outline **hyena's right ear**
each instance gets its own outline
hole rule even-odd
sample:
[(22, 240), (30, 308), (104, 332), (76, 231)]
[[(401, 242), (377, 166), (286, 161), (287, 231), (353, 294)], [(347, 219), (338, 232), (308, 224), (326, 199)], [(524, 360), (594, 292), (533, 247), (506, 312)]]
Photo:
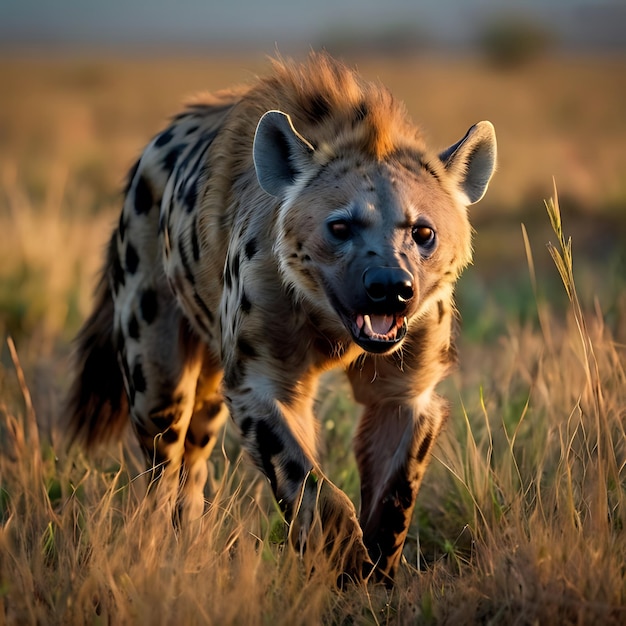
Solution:
[(313, 146), (296, 131), (289, 115), (277, 110), (272, 110), (265, 113), (259, 121), (255, 134), (253, 148), (253, 157), (257, 178), (261, 188), (269, 194), (276, 197), (284, 197), (288, 189), (295, 183), (298, 178), (311, 164), (314, 150)]
[(471, 127), (462, 139), (441, 153), (439, 157), (448, 171), (452, 176), (467, 205), (478, 202), (484, 195), (495, 169), (497, 157), (497, 145), (494, 127), (489, 121), (481, 121)]

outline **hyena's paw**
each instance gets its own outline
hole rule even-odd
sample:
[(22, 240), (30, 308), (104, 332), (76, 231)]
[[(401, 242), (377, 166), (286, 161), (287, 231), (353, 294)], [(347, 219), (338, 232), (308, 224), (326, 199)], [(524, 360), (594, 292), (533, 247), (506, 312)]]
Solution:
[(305, 493), (291, 525), (290, 537), (295, 549), (299, 551), (305, 562), (312, 569), (320, 562), (318, 558), (322, 553), (330, 566), (338, 574), (338, 583), (341, 587), (348, 581), (360, 582), (366, 580), (374, 567), (363, 541), (363, 535), (354, 506), (348, 497), (328, 480), (322, 478), (309, 493)]

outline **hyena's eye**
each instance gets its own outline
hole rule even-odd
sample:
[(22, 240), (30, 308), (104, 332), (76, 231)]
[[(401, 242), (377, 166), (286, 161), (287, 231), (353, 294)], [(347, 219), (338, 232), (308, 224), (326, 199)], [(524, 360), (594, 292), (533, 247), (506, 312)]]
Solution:
[(421, 225), (417, 225), (413, 228), (412, 235), (414, 240), (421, 249), (427, 254), (431, 253), (435, 247), (436, 237), (434, 229), (427, 225), (423, 224)]
[(352, 230), (349, 222), (343, 219), (338, 219), (332, 221), (328, 223), (328, 227), (331, 234), (334, 238), (340, 241), (345, 241), (349, 239), (352, 234)]

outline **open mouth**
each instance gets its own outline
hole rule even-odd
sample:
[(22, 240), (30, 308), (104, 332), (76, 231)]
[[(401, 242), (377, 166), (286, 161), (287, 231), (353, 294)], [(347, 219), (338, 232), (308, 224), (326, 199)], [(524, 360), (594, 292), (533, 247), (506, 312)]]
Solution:
[(358, 345), (369, 352), (378, 353), (383, 353), (389, 351), (400, 342), (405, 337), (407, 330), (407, 321), (405, 315), (393, 314), (357, 314), (352, 322), (352, 334), (355, 341)]

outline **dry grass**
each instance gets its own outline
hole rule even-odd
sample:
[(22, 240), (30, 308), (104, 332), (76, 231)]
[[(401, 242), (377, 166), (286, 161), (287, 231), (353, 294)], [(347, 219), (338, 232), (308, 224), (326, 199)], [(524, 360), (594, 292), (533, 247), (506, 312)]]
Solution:
[[(0, 61), (0, 78), (7, 89), (0, 110), (0, 324), (16, 338), (2, 345), (0, 368), (0, 620), (9, 623), (301, 624), (508, 623), (620, 624), (626, 622), (626, 347), (626, 303), (621, 282), (610, 271), (606, 255), (597, 260), (588, 255), (589, 216), (617, 225), (603, 247), (615, 246), (621, 224), (610, 212), (626, 198), (623, 187), (624, 91), (615, 77), (621, 63), (547, 61), (518, 75), (494, 74), (471, 64), (406, 62), (393, 68), (370, 60), (364, 72), (379, 76), (407, 101), (415, 116), (432, 121), (431, 135), (442, 144), (462, 133), (468, 118), (492, 118), (498, 127), (503, 156), (491, 203), (484, 208), (485, 219), (495, 219), (499, 201), (513, 213), (524, 208), (536, 185), (547, 186), (553, 173), (584, 219), (570, 219), (567, 199), (563, 227), (555, 194), (541, 218), (530, 218), (522, 234), (510, 223), (498, 234), (498, 247), (478, 231), (478, 263), (461, 290), (466, 336), (481, 339), (461, 343), (461, 368), (444, 387), (454, 409), (421, 491), (398, 583), (392, 592), (375, 586), (336, 591), (321, 560), (311, 573), (284, 544), (284, 530), (265, 483), (242, 459), (229, 432), (214, 455), (210, 504), (200, 527), (181, 537), (143, 495), (146, 484), (132, 445), (120, 446), (88, 460), (78, 451), (64, 453), (56, 426), (59, 393), (65, 388), (68, 339), (87, 311), (94, 273), (119, 204), (116, 189), (134, 155), (186, 92), (224, 85), (246, 76), (250, 63), (231, 59), (216, 66), (205, 61), (150, 63)], [(348, 443), (356, 414), (342, 379), (330, 377), (320, 398), (320, 414), (327, 440), (327, 466), (332, 477), (356, 499), (359, 485)], [(504, 263), (494, 270), (481, 257), (482, 244), (494, 246), (487, 259), (515, 257), (531, 277), (496, 332), (483, 329), (495, 294), (479, 290), (486, 272), (512, 280)], [(552, 268), (540, 257), (547, 225), (552, 224)], [(583, 162), (590, 190), (570, 186)], [(572, 127), (553, 119), (567, 102)], [(586, 160), (573, 163), (559, 158), (572, 150)], [(416, 84), (437, 95), (425, 101)], [(573, 245), (564, 234), (575, 221)], [(541, 215), (541, 193), (532, 201)], [(550, 151), (567, 140), (569, 149)]]

